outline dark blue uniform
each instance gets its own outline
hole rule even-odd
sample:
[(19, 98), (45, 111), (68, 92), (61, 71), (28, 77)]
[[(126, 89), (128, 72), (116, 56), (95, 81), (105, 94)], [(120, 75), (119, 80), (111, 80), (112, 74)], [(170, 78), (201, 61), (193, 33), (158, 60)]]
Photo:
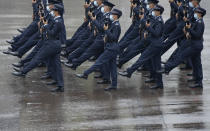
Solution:
[[(60, 61), (60, 58), (61, 44), (65, 38), (65, 37), (62, 32), (65, 26), (63, 25), (63, 21), (61, 17), (57, 17), (56, 19), (55, 17), (55, 22), (52, 28), (51, 29), (49, 25), (45, 25), (44, 28), (46, 32), (46, 36), (42, 46), (35, 56), (28, 65), (23, 68), (22, 73), (25, 74), (26, 74), (33, 69), (38, 66), (38, 64), (47, 60), (50, 64), (51, 67), (49, 67), (54, 69), (50, 71), (54, 74), (52, 75), (57, 82), (57, 86), (59, 87), (63, 87), (64, 86), (63, 77)], [(56, 79), (55, 77), (56, 75)]]
[(193, 58), (192, 61), (193, 67), (193, 71), (194, 77), (195, 79), (198, 84), (202, 85), (203, 74), (202, 71), (201, 56), (201, 52), (203, 48), (203, 35), (205, 26), (204, 25), (203, 19), (198, 19), (200, 20), (196, 20), (195, 24), (189, 29), (188, 30), (191, 36), (191, 39), (187, 41), (190, 42), (190, 46), (181, 51), (178, 56), (175, 60), (171, 62), (167, 62), (165, 66), (165, 70), (168, 72), (169, 72), (178, 65), (182, 62), (188, 58)]
[(121, 28), (119, 22), (120, 21), (114, 21), (111, 25), (109, 29), (106, 32), (105, 30), (105, 35), (107, 42), (105, 44), (105, 50), (103, 54), (97, 59), (95, 64), (83, 73), (87, 76), (91, 73), (97, 69), (103, 66), (103, 65), (108, 63), (109, 67), (108, 70), (105, 71), (110, 72), (112, 80), (112, 85), (113, 87), (117, 87), (117, 73), (116, 58), (119, 51), (119, 48), (117, 43), (121, 32)]
[(174, 2), (170, 2), (171, 11), (170, 18), (167, 20), (166, 21), (164, 25), (164, 29), (163, 34), (164, 39), (166, 39), (169, 34), (176, 28), (176, 14), (178, 11), (178, 7), (176, 3), (175, 4), (175, 0)]
[[(108, 17), (109, 17), (110, 14), (108, 13), (103, 15), (103, 18), (99, 19), (101, 20), (96, 20), (92, 22), (93, 26), (96, 26), (96, 30), (97, 34), (94, 42), (79, 58), (75, 59), (72, 61), (74, 68), (76, 68), (91, 57), (94, 56), (99, 56), (102, 52), (103, 54), (104, 48), (104, 39), (103, 41), (104, 33), (103, 26), (105, 21), (104, 20)], [(101, 12), (97, 15), (99, 15), (100, 18), (101, 16)]]
[(131, 66), (131, 67), (127, 69), (127, 74), (121, 74), (121, 75), (129, 77), (131, 77), (132, 73), (134, 72), (146, 62), (149, 60), (152, 60), (152, 64), (153, 70), (152, 68), (153, 74), (156, 80), (156, 83), (158, 87), (163, 87), (162, 77), (163, 76), (154, 72), (158, 70), (161, 68), (161, 51), (162, 45), (161, 38), (163, 31), (163, 21), (161, 16), (157, 16), (159, 17), (155, 17), (155, 19), (147, 29), (148, 33), (148, 35), (146, 39), (150, 44), (145, 51), (141, 54), (140, 58), (136, 61), (136, 63)]
[(119, 57), (118, 67), (121, 68), (121, 66), (133, 58), (140, 53), (142, 53), (147, 46), (147, 42), (143, 39), (143, 35), (145, 30), (145, 20), (144, 18), (138, 22), (140, 22), (138, 29), (138, 37), (130, 42), (130, 43), (126, 50), (122, 52), (120, 56)]
[(133, 9), (134, 14), (133, 16), (133, 20), (132, 24), (126, 32), (124, 36), (122, 38), (119, 43), (120, 51), (120, 53), (123, 52), (124, 49), (128, 47), (131, 42), (129, 42), (135, 39), (139, 36), (139, 27), (140, 23), (139, 16), (139, 8), (137, 5), (137, 7)]
[(95, 38), (94, 34), (92, 31), (91, 34), (89, 38), (84, 42), (81, 44), (81, 46), (71, 53), (68, 57), (68, 63), (72, 63), (72, 60), (78, 58), (85, 52), (87, 48), (89, 48), (90, 45), (94, 42)]

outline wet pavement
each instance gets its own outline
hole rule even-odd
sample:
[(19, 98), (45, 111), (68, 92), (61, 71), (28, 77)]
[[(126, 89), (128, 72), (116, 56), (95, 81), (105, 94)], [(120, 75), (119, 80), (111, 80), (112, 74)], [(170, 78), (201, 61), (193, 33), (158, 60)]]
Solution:
[[(205, 48), (202, 55), (204, 72), (204, 89), (189, 89), (186, 74), (190, 71), (180, 71), (178, 68), (173, 71), (170, 76), (164, 77), (165, 89), (155, 91), (148, 89), (148, 85), (143, 84), (145, 79), (142, 73), (137, 73), (130, 79), (119, 77), (119, 90), (114, 92), (108, 93), (103, 91), (104, 86), (97, 85), (92, 74), (88, 81), (78, 79), (73, 76), (75, 72), (64, 67), (65, 87), (66, 91), (62, 94), (54, 94), (49, 92), (50, 87), (46, 86), (39, 78), (45, 70), (42, 67), (34, 70), (24, 79), (15, 77), (11, 75), (12, 69), (11, 64), (19, 60), (11, 56), (0, 54), (0, 62), (1, 60), (0, 73), (0, 130), (5, 131), (66, 131), (94, 131), (103, 130), (126, 131), (153, 130), (169, 130), (176, 131), (193, 130), (197, 131), (202, 130), (210, 131), (210, 62), (209, 52), (210, 46), (210, 40), (208, 36), (210, 35), (209, 25), (210, 21), (210, 15), (207, 14), (205, 20), (206, 25), (205, 40)], [(14, 35), (18, 34), (16, 29), (27, 26), (31, 21), (31, 3), (27, 0), (0, 0), (0, 51), (5, 50), (8, 46), (4, 41), (9, 39)], [(82, 22), (83, 15), (84, 11), (82, 9), (83, 0), (64, 0), (66, 9), (65, 21), (67, 28), (69, 39), (76, 29)], [(121, 20), (122, 29), (124, 34), (130, 23), (129, 16), (128, 0), (112, 0), (125, 13)], [(81, 72), (93, 63), (87, 62), (76, 71)], [(201, 5), (206, 8), (210, 5), (210, 0), (203, 0)], [(168, 18), (170, 8), (167, 8), (164, 14), (164, 19)], [(168, 0), (162, 0), (161, 3), (166, 7), (168, 7)], [(163, 57), (164, 61), (172, 52), (175, 47)], [(129, 62), (125, 68), (130, 64)]]

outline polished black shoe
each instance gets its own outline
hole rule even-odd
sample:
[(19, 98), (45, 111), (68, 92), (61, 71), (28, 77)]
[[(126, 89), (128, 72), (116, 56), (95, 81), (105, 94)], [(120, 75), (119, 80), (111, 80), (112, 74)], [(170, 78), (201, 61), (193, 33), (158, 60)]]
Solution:
[(157, 71), (157, 73), (162, 74), (164, 74), (169, 75), (169, 71), (165, 70), (165, 68), (161, 68), (163, 69)]
[(51, 89), (51, 92), (64, 92), (64, 87), (57, 87), (53, 89)]
[(93, 77), (97, 79), (98, 78), (102, 78), (104, 76), (100, 75), (96, 75)]
[(45, 63), (41, 63), (37, 66), (40, 67), (46, 67), (46, 64)]
[(76, 74), (76, 77), (86, 79), (88, 79), (88, 76), (83, 74)]
[(65, 62), (64, 65), (70, 68), (74, 65), (73, 64), (68, 62)]
[(181, 67), (180, 70), (192, 70), (192, 67)]
[(191, 73), (187, 74), (187, 76), (194, 76), (192, 75), (194, 74)]
[(102, 81), (98, 81), (97, 84), (111, 84), (111, 81), (109, 80), (100, 80)]
[(7, 51), (3, 51), (3, 54), (9, 55), (13, 52), (9, 49)]
[(27, 75), (21, 72), (13, 72), (12, 75), (20, 77), (25, 77)]
[(25, 31), (21, 29), (17, 29), (18, 32), (23, 33)]
[(163, 61), (160, 61), (162, 62), (160, 63), (165, 65), (167, 63)]
[(67, 55), (68, 54), (64, 51), (62, 51), (61, 54), (61, 56), (66, 57)]
[(155, 79), (149, 79), (144, 81), (146, 82), (144, 83), (154, 83), (155, 81)]
[(191, 88), (203, 88), (203, 85), (201, 84), (195, 84), (191, 86), (189, 87)]
[(49, 85), (56, 85), (58, 83), (55, 81), (49, 81), (51, 82), (47, 82), (44, 84)]
[(8, 47), (8, 51), (9, 49), (12, 53), (13, 51), (12, 45), (11, 47)]
[(156, 86), (158, 85), (150, 87), (150, 89), (163, 89), (163, 86)]
[(8, 40), (6, 41), (8, 44), (12, 44), (10, 45), (14, 44), (14, 41), (13, 40), (9, 41)]
[(11, 52), (10, 54), (14, 56), (16, 56), (20, 58), (21, 58), (20, 54), (17, 52)]
[(143, 77), (148, 78), (150, 78), (150, 75), (143, 75)]
[(137, 69), (138, 72), (147, 71), (145, 68), (141, 67)]
[(46, 74), (42, 76), (39, 78), (43, 80), (46, 79), (50, 79), (52, 77), (48, 74)]
[(18, 67), (19, 68), (23, 66), (23, 64), (19, 62), (17, 63), (15, 63), (11, 64), (15, 67)]
[(97, 58), (96, 57), (92, 57), (88, 60), (91, 62), (94, 62)]
[(60, 63), (66, 64), (64, 63), (69, 63), (68, 60), (64, 59), (59, 60), (62, 62)]
[(188, 79), (187, 82), (195, 82), (195, 79), (193, 77), (192, 79)]
[(111, 86), (104, 89), (104, 91), (118, 90), (117, 89), (117, 87), (113, 86)]
[(130, 78), (132, 76), (126, 71), (122, 71), (124, 72), (118, 72), (119, 75)]
[(17, 72), (21, 72), (21, 68), (15, 67), (12, 68)]
[(64, 65), (72, 69), (72, 70), (76, 70), (76, 66), (74, 64), (70, 63), (64, 63)]

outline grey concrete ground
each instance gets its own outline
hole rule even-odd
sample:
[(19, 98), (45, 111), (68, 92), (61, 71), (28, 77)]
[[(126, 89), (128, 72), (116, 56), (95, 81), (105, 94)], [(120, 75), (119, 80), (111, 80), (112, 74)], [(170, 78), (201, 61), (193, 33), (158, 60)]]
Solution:
[[(147, 88), (149, 86), (144, 84), (144, 79), (141, 73), (137, 73), (130, 79), (119, 77), (119, 90), (115, 92), (107, 93), (103, 91), (104, 86), (98, 86), (92, 76), (88, 81), (78, 79), (73, 76), (75, 72), (64, 67), (65, 85), (66, 91), (62, 94), (53, 94), (48, 91), (52, 87), (47, 87), (39, 78), (44, 70), (39, 68), (33, 71), (24, 79), (15, 77), (11, 75), (12, 69), (11, 64), (19, 60), (11, 56), (0, 54), (0, 119), (0, 130), (5, 131), (66, 131), (87, 131), (110, 130), (118, 131), (163, 130), (177, 131), (192, 130), (198, 131), (203, 130), (210, 131), (210, 125), (210, 62), (209, 52), (210, 48), (209, 30), (210, 16), (208, 13), (205, 19), (206, 26), (205, 39), (205, 48), (202, 55), (204, 71), (204, 89), (189, 89), (186, 75), (187, 71), (182, 71), (175, 69), (170, 76), (164, 77), (165, 89), (154, 91)], [(9, 39), (14, 35), (18, 34), (15, 29), (27, 26), (31, 21), (31, 0), (0, 0), (0, 52), (4, 50), (9, 46), (4, 42)], [(65, 21), (69, 39), (73, 33), (82, 22), (84, 10), (82, 8), (83, 0), (64, 0), (66, 10)], [(112, 0), (124, 13), (121, 23), (123, 32), (130, 26), (129, 13), (128, 0)], [(169, 12), (168, 4), (167, 0), (161, 0), (161, 4), (167, 8), (164, 14), (164, 19), (168, 18)], [(87, 62), (81, 66), (77, 72), (81, 72), (92, 64)], [(210, 0), (202, 0), (202, 6), (206, 8), (210, 5)], [(175, 47), (165, 55), (163, 59), (167, 59)]]

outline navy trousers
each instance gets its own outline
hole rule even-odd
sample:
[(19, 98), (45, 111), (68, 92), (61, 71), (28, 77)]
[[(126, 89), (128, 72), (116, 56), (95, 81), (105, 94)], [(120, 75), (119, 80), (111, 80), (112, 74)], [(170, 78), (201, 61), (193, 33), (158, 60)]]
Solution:
[(196, 41), (192, 42), (191, 40), (191, 43), (192, 45), (179, 52), (179, 56), (178, 54), (177, 56), (173, 61), (169, 62), (166, 63), (165, 68), (167, 71), (171, 71), (172, 70), (176, 67), (181, 63), (189, 58), (193, 58), (190, 60), (192, 60), (193, 72), (194, 77), (196, 80), (196, 82), (202, 84), (203, 76), (202, 68), (201, 57), (201, 52), (203, 48), (202, 44), (201, 43), (203, 42), (199, 41)]
[(72, 62), (75, 66), (79, 66), (84, 62), (90, 58), (90, 57), (95, 56), (99, 54), (103, 53), (104, 49), (104, 43), (103, 39), (96, 39), (92, 45), (78, 58), (73, 60)]
[[(152, 73), (155, 77), (157, 85), (160, 86), (164, 85), (163, 84), (162, 80), (162, 76), (161, 74), (157, 74), (156, 72), (158, 70), (162, 69), (161, 68), (161, 47), (154, 46), (151, 44), (141, 55), (139, 59), (129, 68), (127, 70), (128, 74), (133, 75), (131, 74), (137, 70), (137, 69), (150, 60), (152, 60), (152, 71), (153, 69)], [(157, 70), (155, 71), (153, 70)], [(155, 73), (155, 75), (153, 74)]]
[[(49, 41), (45, 41), (43, 45), (33, 58), (28, 65), (23, 68), (22, 72), (26, 74), (30, 71), (35, 68), (42, 62), (46, 62), (48, 59), (52, 65), (53, 69), (54, 69), (52, 73), (55, 80), (56, 79), (57, 81), (57, 86), (62, 87), (64, 86), (63, 77), (61, 66), (60, 59), (61, 45), (59, 40), (55, 41), (56, 40), (47, 40)], [(56, 75), (56, 78), (55, 77)]]
[(117, 53), (116, 51), (106, 50), (105, 50), (96, 61), (94, 65), (89, 68), (89, 69), (84, 72), (85, 75), (88, 75), (93, 72), (97, 69), (102, 67), (105, 63), (107, 68), (105, 68), (109, 75), (109, 73), (110, 73), (112, 81), (112, 86), (116, 87), (117, 85), (117, 70), (116, 61)]

